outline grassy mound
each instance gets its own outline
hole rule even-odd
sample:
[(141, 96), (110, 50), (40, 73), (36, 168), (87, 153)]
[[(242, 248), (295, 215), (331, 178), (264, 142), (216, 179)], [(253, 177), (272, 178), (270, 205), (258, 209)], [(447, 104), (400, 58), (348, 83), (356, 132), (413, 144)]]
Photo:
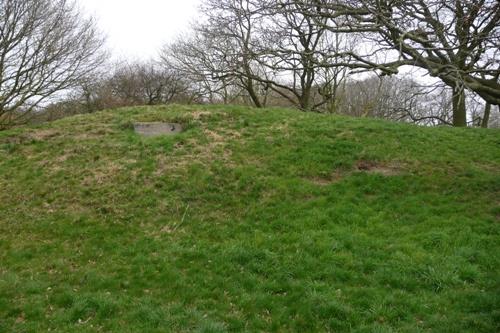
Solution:
[[(500, 132), (493, 130), (419, 127), (373, 120), (309, 114), (283, 109), (254, 110), (241, 107), (170, 106), (130, 108), (68, 118), (53, 123), (0, 132), (0, 332), (291, 332), (493, 332), (499, 330), (500, 278)], [(165, 121), (182, 123), (187, 130), (178, 136), (144, 138), (135, 134), (131, 125), (136, 121)]]

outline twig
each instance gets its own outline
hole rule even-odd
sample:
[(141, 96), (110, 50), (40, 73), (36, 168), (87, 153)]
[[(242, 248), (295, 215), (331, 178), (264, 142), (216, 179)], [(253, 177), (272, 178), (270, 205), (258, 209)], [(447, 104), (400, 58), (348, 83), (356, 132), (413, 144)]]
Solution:
[(181, 220), (178, 224), (175, 225), (172, 231), (176, 231), (178, 227), (179, 227), (183, 224), (187, 213), (189, 209), (190, 205), (188, 204), (185, 210)]

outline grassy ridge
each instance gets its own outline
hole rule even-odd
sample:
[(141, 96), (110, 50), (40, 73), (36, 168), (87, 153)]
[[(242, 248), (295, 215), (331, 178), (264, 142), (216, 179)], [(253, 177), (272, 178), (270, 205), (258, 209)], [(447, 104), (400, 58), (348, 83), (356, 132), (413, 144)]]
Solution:
[[(0, 133), (0, 332), (237, 332), (241, 331), (310, 332), (492, 332), (500, 329), (500, 240), (500, 132), (492, 130), (444, 128), (423, 128), (374, 120), (307, 114), (285, 109), (254, 110), (241, 107), (172, 106), (151, 108), (130, 108), (68, 118), (42, 126), (18, 128)], [(133, 121), (181, 121), (188, 130), (174, 137), (141, 138), (131, 130)]]

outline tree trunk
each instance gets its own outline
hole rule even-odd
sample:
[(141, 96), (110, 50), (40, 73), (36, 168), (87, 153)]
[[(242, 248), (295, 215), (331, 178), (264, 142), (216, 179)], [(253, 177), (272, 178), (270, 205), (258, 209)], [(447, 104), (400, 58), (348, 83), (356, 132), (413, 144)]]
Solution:
[(247, 79), (247, 85), (246, 83), (247, 88), (247, 92), (248, 92), (251, 99), (256, 108), (261, 108), (263, 107), (261, 102), (255, 91), (254, 87), (254, 83), (252, 79), (248, 78), (250, 79)]
[(452, 100), (453, 108), (453, 127), (466, 127), (467, 125), (466, 113), (465, 92), (463, 89), (458, 88), (454, 88)]
[(309, 100), (309, 95), (307, 94), (300, 98), (299, 105), (300, 103), (300, 109), (302, 109), (304, 111), (311, 111), (311, 108)]
[(308, 86), (302, 88), (302, 93), (300, 97), (299, 98), (299, 102), (300, 108), (304, 111), (311, 111), (312, 107), (311, 102), (311, 92), (312, 88), (309, 84)]
[(490, 103), (486, 103), (484, 111), (483, 120), (482, 118), (481, 127), (484, 128), (488, 128), (488, 126), (491, 110), (491, 105)]

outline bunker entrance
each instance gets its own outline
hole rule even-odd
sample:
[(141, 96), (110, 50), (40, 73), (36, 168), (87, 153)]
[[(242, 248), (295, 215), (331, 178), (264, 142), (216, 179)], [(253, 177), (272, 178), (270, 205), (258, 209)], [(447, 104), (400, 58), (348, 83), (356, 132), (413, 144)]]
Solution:
[(183, 131), (183, 128), (181, 124), (175, 123), (151, 122), (145, 122), (141, 123), (134, 123), (134, 129), (137, 134), (148, 137), (151, 137), (163, 135), (174, 135), (179, 133)]

